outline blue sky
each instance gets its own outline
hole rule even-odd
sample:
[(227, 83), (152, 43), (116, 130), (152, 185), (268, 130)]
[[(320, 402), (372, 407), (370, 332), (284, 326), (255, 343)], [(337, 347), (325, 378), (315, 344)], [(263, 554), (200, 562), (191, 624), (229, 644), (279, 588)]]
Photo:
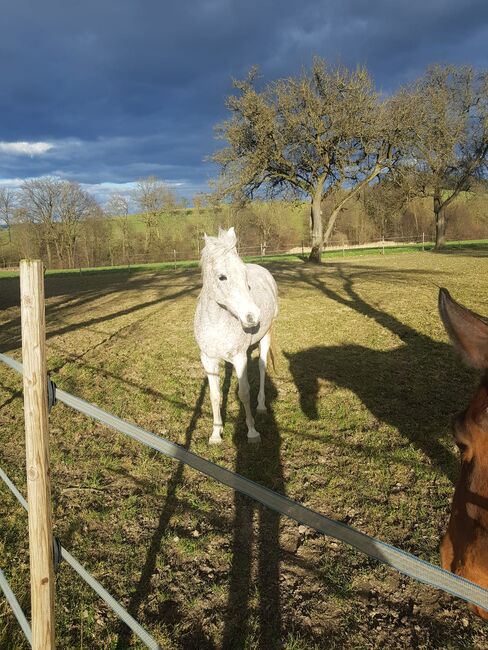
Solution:
[(418, 76), (431, 62), (470, 64), (480, 68), (488, 67), (488, 3), (482, 0), (379, 1), (342, 0), (298, 2), (294, 0), (269, 1), (191, 0), (177, 2), (150, 0), (86, 0), (82, 2), (18, 0), (2, 4), (0, 31), (0, 185), (15, 187), (24, 179), (50, 174), (80, 182), (103, 202), (112, 191), (129, 189), (138, 178), (155, 174), (189, 200), (197, 191), (205, 191), (216, 170), (204, 159), (220, 144), (214, 140), (214, 125), (225, 117), (224, 99), (232, 90), (231, 77), (243, 77), (252, 65), (257, 64), (265, 81), (299, 72), (316, 54), (333, 63), (367, 65), (379, 89), (387, 93)]

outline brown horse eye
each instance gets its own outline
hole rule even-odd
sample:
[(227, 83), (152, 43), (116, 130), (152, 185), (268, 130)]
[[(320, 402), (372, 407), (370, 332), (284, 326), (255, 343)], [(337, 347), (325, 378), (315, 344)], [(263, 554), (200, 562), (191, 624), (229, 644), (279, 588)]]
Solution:
[(221, 274), (218, 279), (221, 281), (223, 281), (227, 280), (227, 276), (223, 274)]

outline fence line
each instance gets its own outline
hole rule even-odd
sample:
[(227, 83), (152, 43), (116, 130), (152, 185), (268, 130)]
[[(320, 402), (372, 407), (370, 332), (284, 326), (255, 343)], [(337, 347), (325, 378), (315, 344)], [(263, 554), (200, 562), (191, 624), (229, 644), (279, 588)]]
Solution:
[[(198, 262), (200, 250), (186, 251), (172, 249), (159, 254), (136, 254), (124, 259), (116, 256), (102, 260), (98, 260), (92, 265), (78, 262), (73, 268), (65, 267), (50, 267), (49, 270), (79, 270), (95, 268), (115, 267), (128, 268), (148, 264), (173, 264), (175, 268), (182, 262)], [(394, 236), (386, 235), (373, 241), (337, 239), (327, 241), (322, 253), (360, 249), (381, 249), (399, 247), (403, 245), (422, 245), (422, 250), (427, 246), (432, 246), (436, 238), (430, 233), (423, 233), (418, 235), (406, 236)], [(262, 244), (238, 246), (239, 253), (244, 256), (265, 258), (277, 255), (308, 255), (312, 246), (307, 238), (285, 247), (270, 246)], [(17, 272), (20, 265), (9, 263), (4, 260), (0, 263), (0, 270)], [(461, 240), (448, 240), (448, 243), (456, 243), (462, 241), (478, 241), (478, 239), (470, 240), (465, 239)]]
[[(175, 266), (182, 262), (198, 261), (200, 250), (196, 250), (192, 252), (173, 249), (157, 255), (141, 254), (131, 255), (123, 260), (115, 255), (113, 259), (99, 260), (96, 267), (84, 264), (78, 264), (73, 268), (81, 270), (85, 268), (110, 267), (122, 267), (126, 268), (146, 264), (171, 263)], [(431, 234), (423, 234), (419, 235), (400, 237), (387, 235), (374, 241), (350, 240), (329, 240), (324, 247), (324, 253), (340, 250), (344, 251), (365, 248), (378, 248), (398, 246), (409, 244), (432, 244)], [(250, 245), (238, 245), (240, 255), (265, 258), (275, 255), (300, 254), (307, 255), (310, 251), (311, 245), (309, 239), (304, 239), (286, 247), (272, 246), (262, 244)], [(5, 262), (1, 265), (4, 270), (14, 271), (18, 270), (18, 265), (7, 264)], [(53, 267), (49, 270), (62, 270), (66, 267), (60, 268)]]
[(0, 568), (0, 588), (3, 592), (7, 600), (11, 607), (14, 614), (30, 645), (32, 645), (32, 631), (23, 611), (4, 574)]
[[(75, 557), (68, 552), (65, 548), (61, 546), (61, 556), (80, 576), (105, 602), (134, 633), (145, 643), (147, 647), (153, 650), (158, 650), (159, 646), (156, 641), (111, 595), (79, 562)], [(28, 512), (28, 503), (6, 473), (0, 467), (0, 477), (24, 509)], [(20, 610), (22, 618), (26, 620), (22, 610)], [(16, 614), (17, 619), (20, 621)]]
[[(335, 521), (259, 484), (203, 458), (168, 440), (128, 422), (92, 404), (57, 388), (56, 393), (57, 399), (66, 405), (160, 452), (169, 457), (185, 464), (229, 487), (250, 497), (277, 512), (287, 516), (324, 534), (331, 536), (384, 563), (389, 565), (398, 571), (418, 581), (451, 594), (484, 609), (488, 609), (488, 590), (476, 584), (382, 541), (372, 537), (340, 522)], [(0, 360), (22, 374), (22, 365), (6, 355), (0, 354)]]

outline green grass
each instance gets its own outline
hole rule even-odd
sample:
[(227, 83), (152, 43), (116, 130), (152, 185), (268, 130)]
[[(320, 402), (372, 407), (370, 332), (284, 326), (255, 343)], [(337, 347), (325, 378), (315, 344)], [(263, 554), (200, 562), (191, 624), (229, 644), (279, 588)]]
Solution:
[[(48, 345), (48, 365), (58, 386), (326, 514), (437, 563), (439, 540), (446, 524), (459, 460), (449, 435), (450, 416), (464, 405), (478, 378), (463, 367), (449, 346), (436, 311), (437, 285), (447, 286), (454, 297), (480, 313), (488, 314), (486, 245), (451, 247), (447, 253), (415, 252), (332, 258), (319, 268), (288, 258), (269, 262), (280, 289), (280, 314), (275, 328), (278, 364), (266, 387), (271, 413), (256, 420), (264, 442), (249, 447), (233, 376), (228, 393), (223, 445), (208, 447), (212, 419), (208, 394), (192, 332), (193, 313), (200, 286), (199, 269), (151, 267), (130, 275), (124, 269), (82, 274), (48, 274), (46, 278)], [(336, 541), (323, 537), (242, 498), (235, 498), (231, 491), (58, 404), (50, 415), (51, 466), (55, 533), (63, 543), (158, 640), (165, 650), (184, 648), (436, 648), (488, 648), (488, 634), (483, 623), (472, 616), (464, 604), (407, 579)], [(58, 648), (141, 648), (141, 644), (126, 634), (114, 616), (66, 565), (56, 575)], [(21, 381), (13, 371), (0, 366), (0, 464), (25, 493)], [(0, 563), (24, 607), (28, 606), (27, 518), (7, 491), (0, 486)], [(0, 350), (19, 359), (18, 278), (0, 279)], [(27, 647), (5, 602), (0, 598), (0, 646), (7, 650)], [(256, 360), (251, 361), (250, 374), (254, 401), (257, 388)]]

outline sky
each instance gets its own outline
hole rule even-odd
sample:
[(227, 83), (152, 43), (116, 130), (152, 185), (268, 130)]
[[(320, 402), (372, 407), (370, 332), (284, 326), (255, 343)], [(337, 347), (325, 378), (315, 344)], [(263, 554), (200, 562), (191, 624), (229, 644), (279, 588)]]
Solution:
[(48, 175), (79, 182), (103, 204), (113, 192), (128, 193), (138, 179), (154, 175), (167, 183), (181, 197), (191, 200), (196, 193), (208, 191), (208, 182), (218, 171), (206, 158), (223, 144), (215, 140), (214, 125), (226, 118), (225, 97), (232, 93), (232, 78), (244, 78), (251, 66), (258, 64), (263, 82), (300, 73), (317, 54), (333, 64), (366, 65), (381, 92), (388, 93), (421, 75), (430, 63), (470, 64), (482, 69), (488, 67), (488, 3), (484, 0), (361, 0), (304, 1), (290, 0), (179, 0), (84, 0), (80, 2), (61, 0), (14, 0), (2, 3), (0, 23), (0, 185), (15, 188), (25, 179)]

